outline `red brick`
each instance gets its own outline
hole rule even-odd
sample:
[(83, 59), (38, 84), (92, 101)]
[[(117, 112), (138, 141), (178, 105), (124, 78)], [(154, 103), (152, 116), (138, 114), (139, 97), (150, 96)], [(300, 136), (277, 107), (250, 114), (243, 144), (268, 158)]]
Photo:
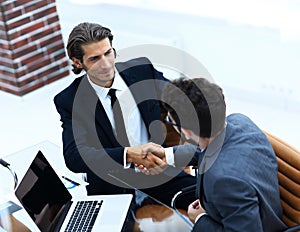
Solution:
[[(17, 0), (15, 3), (16, 8), (17, 6), (21, 6), (26, 4), (32, 2), (32, 0)], [(42, 1), (44, 0), (40, 0)]]
[(32, 41), (38, 41), (40, 39), (44, 38), (46, 36), (53, 34), (53, 32), (52, 28), (50, 28), (47, 26), (45, 26), (45, 30), (39, 33), (37, 33), (31, 36), (30, 39)]
[(10, 10), (14, 9), (15, 5), (16, 4), (14, 3), (18, 1), (17, 0), (13, 1), (9, 3), (6, 2), (2, 3), (2, 5), (1, 9), (4, 13)]
[[(0, 48), (0, 57), (3, 58), (10, 58), (11, 59), (12, 58), (11, 53), (13, 52), (10, 52), (10, 50)], [(0, 62), (4, 60), (5, 59), (0, 59)]]
[(41, 58), (43, 59), (36, 60), (36, 61), (31, 63), (27, 65), (27, 71), (30, 73), (44, 67), (48, 67), (47, 66), (52, 63), (51, 62), (50, 58)]
[(7, 30), (9, 31), (16, 28), (20, 26), (24, 26), (23, 25), (28, 23), (32, 21), (31, 20), (29, 16), (24, 18), (23, 18), (17, 21), (10, 24), (7, 24)]
[(38, 52), (40, 53), (36, 53), (31, 56), (27, 58), (22, 60), (21, 63), (22, 65), (26, 65), (30, 64), (30, 63), (43, 58), (44, 57), (44, 53), (42, 52)]
[(53, 71), (50, 69), (48, 69), (44, 71), (37, 74), (38, 78), (42, 78), (47, 77), (52, 74), (53, 74)]
[(69, 75), (69, 71), (67, 70), (57, 75), (55, 75), (55, 76), (48, 79), (47, 78), (47, 82), (48, 84), (60, 79)]
[(60, 31), (61, 29), (60, 24), (57, 24), (53, 27), (54, 31)]
[(22, 70), (16, 73), (16, 78), (22, 77), (22, 76), (26, 75), (26, 70), (22, 69)]
[[(3, 28), (4, 29), (0, 29), (0, 39), (5, 40), (7, 40), (7, 35), (5, 29)], [(1, 42), (0, 45), (2, 44)]]
[(56, 44), (52, 45), (54, 44), (49, 44), (47, 47), (47, 51), (49, 55), (60, 50), (64, 51), (64, 47), (63, 43), (58, 43), (60, 44)]
[(0, 62), (0, 72), (4, 70), (5, 70), (6, 66), (8, 68), (13, 68), (11, 69), (15, 68), (14, 63), (13, 65), (12, 61), (8, 61), (5, 59), (1, 59)]
[(32, 52), (33, 51), (38, 50), (38, 49), (37, 45), (32, 43), (32, 45), (28, 47), (26, 47), (22, 49), (18, 49), (18, 52), (15, 52), (13, 58), (14, 56), (14, 59), (21, 57), (27, 54)]
[(22, 96), (28, 93), (44, 86), (45, 85), (41, 82), (38, 82), (33, 85), (28, 85), (28, 87), (26, 86), (21, 89), (19, 93), (20, 96)]
[(61, 67), (65, 67), (69, 66), (69, 62), (70, 61), (66, 60), (60, 64)]
[(44, 17), (53, 13), (56, 13), (56, 7), (54, 6), (47, 8), (42, 11), (38, 12), (33, 15), (34, 20), (42, 18), (44, 18)]
[(5, 14), (5, 17), (6, 21), (17, 17), (22, 15), (22, 11), (21, 9), (17, 9), (17, 10), (12, 11)]
[(31, 12), (35, 10), (43, 7), (48, 5), (47, 1), (43, 0), (41, 1), (32, 3), (32, 4), (25, 7), (24, 8), (24, 9), (26, 13)]
[(32, 74), (32, 75), (24, 80), (20, 81), (18, 81), (18, 86), (21, 86), (19, 87), (26, 85), (31, 82), (36, 81), (34, 80), (38, 80), (37, 76)]
[(8, 79), (13, 78), (17, 77), (16, 76), (14, 72), (9, 72), (6, 70), (1, 70), (0, 74), (1, 74), (3, 80), (3, 77), (6, 77)]
[(16, 30), (18, 31), (16, 31), (12, 33), (10, 32), (8, 36), (7, 40), (12, 41), (10, 40), (18, 39), (20, 36), (20, 31)]
[(40, 23), (36, 23), (25, 28), (20, 31), (20, 35), (24, 35), (28, 33), (30, 33), (34, 31), (44, 27), (45, 26), (44, 22), (38, 22)]
[(7, 85), (15, 86), (16, 85), (16, 81), (12, 81), (4, 78), (1, 78), (2, 75), (0, 75), (0, 79), (1, 77), (0, 81), (1, 83), (5, 83)]
[(22, 94), (18, 91), (11, 89), (10, 89), (6, 87), (1, 86), (1, 82), (0, 85), (0, 90), (5, 92), (13, 94), (18, 96), (22, 96)]
[(3, 49), (9, 50), (10, 49), (10, 45), (8, 43), (4, 44), (6, 43), (0, 43), (0, 48)]
[(50, 25), (51, 24), (59, 21), (59, 19), (58, 15), (55, 15), (55, 16), (47, 18), (47, 24)]
[(14, 50), (22, 47), (28, 44), (29, 43), (30, 43), (26, 37), (25, 39), (21, 39), (21, 40), (14, 42), (16, 43), (11, 44), (11, 49)]
[(62, 52), (54, 56), (53, 57), (55, 61), (57, 61), (64, 58), (66, 55), (64, 50), (62, 50)]
[(54, 36), (49, 38), (50, 39), (40, 41), (40, 46), (45, 47), (47, 47), (49, 49), (54, 46), (56, 46), (56, 43), (59, 42), (59, 44), (63, 44), (62, 37), (62, 35), (60, 34), (56, 35), (52, 35)]

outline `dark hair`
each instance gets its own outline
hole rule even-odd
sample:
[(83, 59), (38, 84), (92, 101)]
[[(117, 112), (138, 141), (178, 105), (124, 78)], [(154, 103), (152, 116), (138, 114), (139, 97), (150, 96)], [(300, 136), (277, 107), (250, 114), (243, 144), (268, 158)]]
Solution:
[[(226, 113), (226, 106), (222, 89), (217, 85), (208, 81), (207, 79), (201, 78), (188, 79), (184, 78), (179, 78), (167, 84), (164, 89), (162, 96), (163, 107), (169, 112), (175, 121), (181, 128), (190, 129), (197, 135), (208, 138), (213, 136), (218, 132), (224, 128)], [(191, 113), (195, 112), (196, 117)]]
[[(84, 54), (82, 47), (82, 45), (90, 44), (91, 43), (100, 41), (106, 38), (108, 38), (110, 42), (111, 46), (112, 44), (113, 36), (110, 29), (107, 28), (95, 23), (91, 23), (86, 22), (78, 24), (76, 27), (74, 27), (69, 36), (67, 47), (67, 52), (70, 59), (74, 57), (83, 62), (83, 58)], [(79, 74), (82, 70), (82, 68), (78, 68), (74, 65), (71, 66), (73, 66), (73, 70), (72, 70), (75, 74)]]

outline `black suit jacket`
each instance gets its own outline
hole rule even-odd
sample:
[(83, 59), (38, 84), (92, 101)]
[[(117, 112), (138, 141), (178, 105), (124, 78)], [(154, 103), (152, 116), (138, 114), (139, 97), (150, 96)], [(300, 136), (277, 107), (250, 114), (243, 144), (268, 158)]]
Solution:
[[(120, 184), (106, 175), (109, 173), (118, 173), (122, 176), (124, 171), (123, 164), (123, 156), (124, 148), (119, 144), (114, 135), (112, 127), (103, 107), (94, 90), (88, 81), (86, 75), (75, 79), (72, 84), (55, 96), (54, 101), (57, 110), (61, 117), (63, 131), (62, 135), (63, 143), (63, 151), (66, 164), (69, 169), (78, 173), (87, 173), (87, 180), (90, 184), (87, 188), (89, 194), (101, 194), (124, 193), (124, 186), (115, 186)], [(151, 141), (162, 144), (164, 139), (161, 127), (151, 128), (151, 136), (149, 130), (149, 125), (156, 120), (160, 120), (160, 94), (165, 84), (168, 80), (164, 78), (162, 73), (156, 70), (147, 58), (138, 58), (122, 63), (116, 63), (116, 67), (122, 77), (132, 93), (138, 106), (140, 112), (149, 134)], [(126, 172), (134, 176), (134, 172)]]

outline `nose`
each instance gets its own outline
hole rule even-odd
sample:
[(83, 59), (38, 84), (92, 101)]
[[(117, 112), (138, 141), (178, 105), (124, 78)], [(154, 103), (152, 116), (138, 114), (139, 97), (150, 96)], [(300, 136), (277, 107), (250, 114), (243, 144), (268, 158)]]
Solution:
[(111, 66), (111, 62), (109, 58), (110, 57), (102, 56), (100, 60), (99, 58), (98, 64), (102, 70), (103, 69), (110, 68)]

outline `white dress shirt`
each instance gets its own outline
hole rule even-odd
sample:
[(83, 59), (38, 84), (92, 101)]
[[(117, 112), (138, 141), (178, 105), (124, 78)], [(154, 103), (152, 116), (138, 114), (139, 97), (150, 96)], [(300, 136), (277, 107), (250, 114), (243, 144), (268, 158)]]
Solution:
[[(116, 89), (116, 97), (118, 98), (124, 119), (124, 123), (130, 146), (136, 146), (148, 143), (149, 140), (147, 130), (137, 106), (129, 88), (116, 70), (115, 71), (115, 77), (111, 88)], [(111, 100), (108, 94), (110, 88), (101, 87), (97, 85), (91, 81), (88, 75), (87, 76), (88, 80), (91, 85), (95, 91), (107, 115), (114, 130), (115, 130), (115, 124), (111, 104)], [(127, 148), (125, 148), (124, 153), (124, 166), (128, 168), (129, 164), (126, 164), (126, 154)]]

